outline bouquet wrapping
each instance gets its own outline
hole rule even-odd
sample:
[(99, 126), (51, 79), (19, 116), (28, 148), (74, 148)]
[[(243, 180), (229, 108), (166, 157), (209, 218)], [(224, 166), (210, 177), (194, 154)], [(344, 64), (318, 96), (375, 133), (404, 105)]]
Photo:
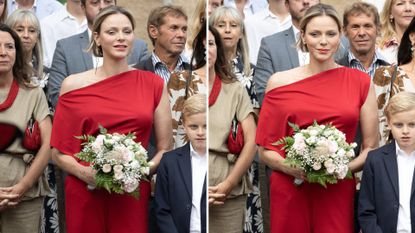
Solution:
[(117, 133), (109, 134), (106, 129), (100, 126), (100, 134), (95, 137), (90, 135), (84, 135), (76, 138), (83, 140), (83, 147), (81, 151), (74, 155), (83, 161), (90, 163), (90, 165), (96, 172), (95, 179), (97, 188), (105, 188), (109, 193), (114, 192), (120, 194), (126, 193), (138, 198), (139, 196), (139, 184), (141, 180), (145, 180), (149, 174), (150, 168), (147, 159), (147, 152), (140, 143), (133, 140), (137, 137), (132, 133), (126, 135)]
[[(331, 124), (320, 125), (315, 120), (314, 123), (305, 129), (300, 129), (296, 124), (288, 123), (294, 130), (293, 136), (285, 137), (273, 144), (276, 145), (284, 145), (283, 149), (286, 153), (285, 163), (304, 170), (307, 176), (308, 183), (317, 183), (327, 188), (327, 183), (332, 184), (336, 184), (338, 179), (352, 178), (352, 175), (348, 168), (348, 164), (355, 156), (353, 149), (357, 146), (356, 143), (347, 144), (345, 134)], [(297, 179), (293, 182), (298, 185), (303, 183)]]

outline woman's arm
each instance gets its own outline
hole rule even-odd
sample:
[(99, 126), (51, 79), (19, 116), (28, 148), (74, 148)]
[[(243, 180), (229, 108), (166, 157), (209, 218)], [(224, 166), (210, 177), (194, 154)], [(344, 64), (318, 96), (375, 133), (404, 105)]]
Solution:
[(151, 161), (154, 165), (150, 166), (150, 173), (153, 174), (155, 173), (163, 154), (168, 151), (172, 149), (172, 122), (169, 102), (166, 87), (164, 87), (162, 96), (160, 101), (155, 111), (154, 116), (154, 128), (156, 140), (157, 153), (156, 154)]
[(368, 95), (365, 102), (361, 108), (360, 115), (360, 121), (362, 136), (362, 149), (360, 155), (353, 160), (349, 164), (349, 168), (352, 172), (356, 172), (361, 171), (365, 162), (368, 152), (378, 147), (379, 137), (379, 120), (377, 110), (377, 105), (374, 88), (372, 84), (371, 84)]
[(217, 188), (216, 192), (224, 194), (227, 196), (231, 191), (240, 181), (242, 177), (246, 172), (250, 166), (254, 158), (256, 150), (255, 139), (256, 126), (253, 115), (251, 112), (245, 119), (241, 121), (241, 124), (243, 129), (244, 141), (244, 145), (242, 150), (236, 162), (234, 167), (226, 179), (220, 183), (216, 186)]
[(68, 173), (74, 176), (88, 184), (95, 185), (95, 174), (96, 172), (89, 166), (84, 166), (76, 161), (74, 157), (64, 154), (59, 151), (55, 148), (52, 148), (52, 158), (55, 163), (63, 170)]
[(46, 116), (43, 120), (39, 122), (39, 127), (41, 135), (42, 144), (27, 172), (23, 178), (16, 184), (12, 187), (2, 188), (2, 190), (18, 196), (17, 200), (23, 196), (25, 192), (31, 188), (38, 180), (43, 173), (47, 165), (51, 155), (50, 144), (51, 129), (52, 127), (50, 116)]

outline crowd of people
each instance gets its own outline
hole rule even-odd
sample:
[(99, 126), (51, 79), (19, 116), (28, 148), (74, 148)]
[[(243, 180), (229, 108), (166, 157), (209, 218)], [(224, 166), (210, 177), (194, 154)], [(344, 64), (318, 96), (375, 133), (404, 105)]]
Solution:
[[(373, 4), (360, 1), (345, 5), (342, 19), (334, 7), (316, 0), (198, 0), (190, 17), (181, 6), (167, 4), (151, 10), (146, 22), (137, 23), (129, 9), (117, 5), (117, 0), (67, 0), (64, 6), (56, 0), (0, 0), (0, 233), (64, 232), (73, 233), (92, 232), (131, 233), (186, 233), (234, 233), (290, 232), (295, 233), (412, 232), (415, 207), (412, 201), (415, 152), (415, 2), (411, 0), (385, 0), (381, 13)], [(325, 187), (308, 181), (306, 171), (287, 162), (285, 148), (278, 141), (294, 133), (291, 122), (303, 130), (314, 123), (332, 125), (345, 134), (347, 143), (356, 142), (355, 156), (348, 164), (348, 171), (352, 176)], [(148, 154), (148, 177), (139, 181), (138, 197), (106, 191), (108, 186), (98, 187), (97, 170), (76, 156), (86, 144), (79, 137), (83, 135), (97, 136), (103, 126), (108, 133), (134, 134)], [(134, 30), (145, 25), (151, 45), (134, 35)]]

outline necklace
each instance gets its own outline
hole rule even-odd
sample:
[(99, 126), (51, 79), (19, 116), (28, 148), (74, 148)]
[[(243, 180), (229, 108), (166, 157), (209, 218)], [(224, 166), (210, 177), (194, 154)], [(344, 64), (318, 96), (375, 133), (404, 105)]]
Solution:
[(0, 111), (3, 111), (9, 108), (13, 103), (18, 93), (19, 89), (19, 87), (17, 82), (14, 78), (13, 81), (9, 91), (8, 95), (6, 99), (3, 103), (0, 104)]

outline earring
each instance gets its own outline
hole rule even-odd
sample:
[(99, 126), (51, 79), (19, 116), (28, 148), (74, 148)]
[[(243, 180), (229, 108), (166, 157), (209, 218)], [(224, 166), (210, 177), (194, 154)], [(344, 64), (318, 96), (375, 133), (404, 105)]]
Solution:
[(390, 20), (390, 22), (393, 23), (394, 21), (394, 19), (391, 15)]

